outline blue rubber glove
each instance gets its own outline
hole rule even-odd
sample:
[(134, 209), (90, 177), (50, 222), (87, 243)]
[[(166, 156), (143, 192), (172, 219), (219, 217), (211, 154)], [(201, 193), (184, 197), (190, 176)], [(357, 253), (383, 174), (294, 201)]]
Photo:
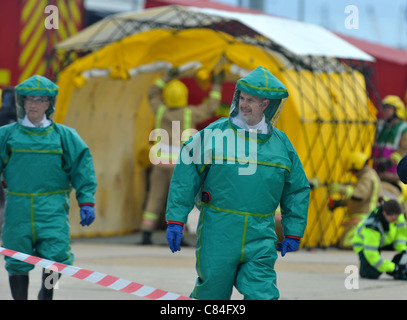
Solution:
[(166, 235), (169, 247), (173, 253), (181, 250), (180, 245), (183, 235), (183, 226), (178, 224), (170, 223), (169, 223), (167, 229), (167, 231)]
[(298, 248), (300, 243), (300, 239), (295, 238), (285, 237), (285, 239), (281, 242), (277, 243), (277, 250), (280, 251), (281, 251), (281, 256), (286, 256), (284, 255), (288, 252), (296, 251)]
[(80, 217), (81, 219), (80, 224), (83, 226), (89, 226), (95, 219), (95, 211), (93, 206), (88, 205), (84, 205), (80, 207)]

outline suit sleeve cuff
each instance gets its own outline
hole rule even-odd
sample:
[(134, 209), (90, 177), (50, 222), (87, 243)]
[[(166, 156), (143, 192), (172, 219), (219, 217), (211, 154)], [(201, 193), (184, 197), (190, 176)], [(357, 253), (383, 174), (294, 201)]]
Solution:
[(90, 206), (93, 206), (94, 208), (95, 204), (93, 203), (82, 203), (78, 205), (81, 207), (86, 205)]
[(167, 221), (167, 224), (177, 224), (183, 226), (184, 226), (184, 223), (177, 221)]
[(301, 237), (288, 235), (284, 237), (289, 238), (291, 238), (301, 240)]

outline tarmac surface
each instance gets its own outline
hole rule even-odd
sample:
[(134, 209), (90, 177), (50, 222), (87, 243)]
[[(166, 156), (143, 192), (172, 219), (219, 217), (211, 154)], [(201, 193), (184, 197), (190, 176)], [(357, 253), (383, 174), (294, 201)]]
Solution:
[[(193, 246), (183, 247), (180, 252), (172, 253), (167, 246), (164, 231), (157, 231), (153, 236), (154, 245), (148, 246), (139, 245), (141, 234), (135, 233), (130, 235), (113, 237), (72, 239), (72, 251), (75, 256), (75, 266), (88, 269), (178, 294), (189, 296), (194, 286), (196, 278), (195, 265), (195, 234), (186, 234), (185, 239)], [(349, 251), (330, 248), (328, 249), (302, 249), (293, 253), (289, 253), (284, 257), (279, 256), (276, 265), (278, 287), (280, 291), (280, 300), (407, 300), (407, 281), (397, 281), (384, 273), (378, 280), (358, 279), (358, 259), (356, 253)], [(54, 300), (148, 300), (144, 298), (121, 292), (82, 280), (62, 275), (57, 288), (54, 292)], [(4, 258), (0, 256), (0, 300), (11, 300), (7, 273), (4, 267)], [(36, 267), (30, 274), (29, 299), (35, 300), (40, 287), (41, 267)], [(233, 291), (232, 300), (239, 300), (243, 298), (238, 291)], [(395, 252), (382, 252), (385, 258), (391, 259)]]

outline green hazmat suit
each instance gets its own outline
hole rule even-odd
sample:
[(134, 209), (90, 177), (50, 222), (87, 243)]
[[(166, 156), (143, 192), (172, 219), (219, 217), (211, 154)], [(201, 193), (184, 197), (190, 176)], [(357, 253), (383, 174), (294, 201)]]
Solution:
[[(4, 217), (2, 237), (4, 247), (31, 255), (66, 264), (73, 264), (73, 256), (71, 252), (69, 220), (70, 196), (71, 189), (75, 188), (78, 204), (95, 204), (94, 196), (96, 189), (96, 179), (90, 150), (74, 129), (52, 122), (52, 115), (55, 109), (55, 100), (59, 89), (52, 81), (40, 76), (33, 76), (16, 87), (18, 122), (4, 126), (0, 128), (0, 169), (7, 186), (7, 197)], [(46, 118), (51, 121), (49, 126), (43, 127), (29, 127), (22, 125), (22, 120), (25, 116), (24, 105), (25, 96), (36, 96), (49, 97), (50, 105), (46, 112)], [(6, 262), (6, 268), (9, 274), (25, 274), (35, 266), (5, 256)]]
[[(198, 277), (191, 297), (204, 300), (211, 299), (219, 300), (230, 299), (234, 285), (245, 299), (267, 300), (279, 298), (274, 267), (277, 256), (274, 212), (280, 203), (282, 213), (282, 222), (285, 235), (302, 237), (306, 226), (310, 187), (298, 155), (285, 133), (273, 126), (277, 120), (288, 93), (284, 85), (265, 68), (259, 67), (237, 82), (229, 118), (221, 118), (196, 134), (183, 145), (171, 182), (167, 204), (166, 218), (169, 223), (174, 222), (186, 223), (188, 215), (195, 203), (201, 211), (197, 231), (196, 266)], [(269, 133), (253, 133), (237, 125), (243, 123), (239, 119), (239, 96), (241, 91), (254, 96), (272, 99), (264, 112)], [(206, 195), (205, 201), (199, 201), (201, 193)]]

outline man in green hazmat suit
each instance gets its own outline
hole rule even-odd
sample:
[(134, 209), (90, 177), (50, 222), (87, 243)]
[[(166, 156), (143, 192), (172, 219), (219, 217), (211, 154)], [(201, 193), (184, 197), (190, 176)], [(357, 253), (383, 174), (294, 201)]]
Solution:
[(274, 127), (288, 94), (285, 86), (265, 68), (259, 67), (237, 82), (229, 118), (221, 118), (196, 134), (183, 145), (171, 182), (167, 204), (166, 218), (168, 223), (167, 238), (170, 248), (174, 252), (179, 250), (183, 226), (187, 221), (188, 214), (192, 209), (196, 200), (201, 212), (197, 232), (196, 267), (198, 278), (191, 297), (199, 299), (230, 299), (234, 285), (245, 299), (267, 300), (279, 298), (274, 267), (277, 257), (274, 212), (280, 203), (282, 214), (282, 222), (285, 238), (277, 247), (283, 257), (287, 252), (297, 250), (306, 226), (310, 187), (302, 165), (295, 150), (285, 133)]
[[(68, 215), (70, 204), (69, 197), (72, 187), (76, 189), (76, 198), (80, 207), (81, 226), (90, 225), (95, 218), (94, 203), (94, 196), (96, 189), (96, 180), (92, 158), (89, 148), (74, 129), (53, 122), (52, 118), (59, 87), (47, 78), (35, 75), (15, 87), (18, 121), (0, 128), (0, 171), (3, 175), (7, 188), (7, 196), (2, 236), (3, 244), (5, 248), (69, 265), (73, 263), (73, 256), (71, 252), (69, 219)], [(29, 271), (33, 269), (33, 265), (10, 258), (5, 257), (11, 291), (13, 299), (28, 299)], [(42, 277), (42, 286), (37, 299), (51, 300), (53, 296), (53, 285), (56, 281), (55, 276), (44, 271)]]

